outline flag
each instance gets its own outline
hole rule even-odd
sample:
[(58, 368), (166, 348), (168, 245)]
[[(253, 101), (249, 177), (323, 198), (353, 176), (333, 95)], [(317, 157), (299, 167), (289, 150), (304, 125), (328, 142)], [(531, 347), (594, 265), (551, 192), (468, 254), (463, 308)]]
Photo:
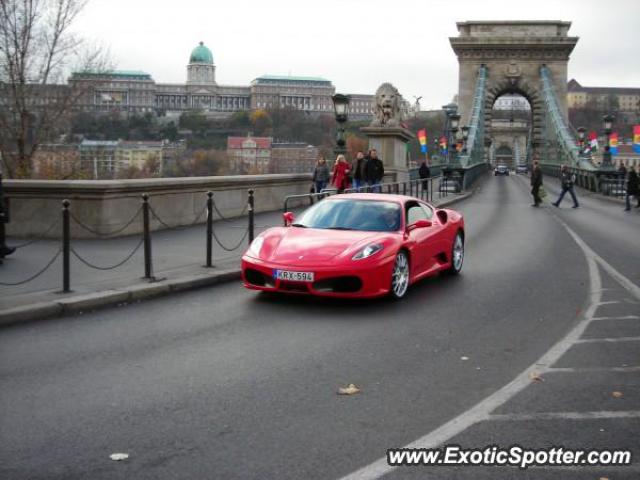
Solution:
[(640, 153), (640, 125), (635, 125), (633, 129), (633, 146), (634, 152), (639, 153)]
[(609, 145), (610, 149), (610, 153), (613, 155), (617, 155), (618, 153), (618, 134), (619, 133), (615, 132), (610, 135)]
[(446, 137), (442, 136), (441, 138), (440, 136), (440, 148), (443, 153), (446, 153), (447, 149), (447, 141)]
[(427, 138), (426, 129), (422, 129), (417, 132), (418, 139), (421, 147), (421, 152), (423, 153), (427, 153)]
[(598, 141), (596, 132), (590, 132), (589, 135), (589, 140), (587, 148), (584, 150), (588, 153), (589, 152), (593, 152), (597, 151), (598, 147)]

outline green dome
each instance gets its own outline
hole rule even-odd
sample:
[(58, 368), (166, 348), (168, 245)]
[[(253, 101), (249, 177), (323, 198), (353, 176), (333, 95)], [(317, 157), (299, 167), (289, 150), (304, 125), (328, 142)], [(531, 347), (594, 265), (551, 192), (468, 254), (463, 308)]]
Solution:
[(191, 52), (189, 63), (196, 63), (213, 64), (213, 56), (211, 50), (205, 46), (201, 41), (198, 46)]

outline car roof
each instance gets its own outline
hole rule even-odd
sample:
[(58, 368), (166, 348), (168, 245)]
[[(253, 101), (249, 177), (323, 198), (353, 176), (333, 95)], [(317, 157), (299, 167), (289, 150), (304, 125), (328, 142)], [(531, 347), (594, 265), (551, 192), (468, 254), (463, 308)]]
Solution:
[(419, 199), (409, 196), (397, 194), (366, 193), (348, 193), (346, 194), (338, 194), (325, 198), (328, 199), (347, 199), (358, 200), (381, 201), (400, 203), (404, 203), (408, 200), (419, 200)]

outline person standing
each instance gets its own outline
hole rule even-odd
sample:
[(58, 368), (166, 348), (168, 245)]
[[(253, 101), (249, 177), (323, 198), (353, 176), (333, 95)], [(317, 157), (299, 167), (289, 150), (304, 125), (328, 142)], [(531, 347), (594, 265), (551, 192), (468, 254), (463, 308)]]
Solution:
[(625, 201), (625, 211), (629, 211), (631, 209), (630, 200), (631, 196), (636, 196), (637, 203), (636, 208), (640, 208), (640, 192), (639, 177), (636, 171), (635, 167), (631, 166), (628, 173), (627, 179)]
[(533, 166), (531, 178), (531, 193), (535, 202), (531, 205), (538, 208), (542, 200), (539, 195), (539, 191), (543, 184), (543, 176), (542, 171), (539, 165), (539, 161), (535, 160), (533, 163)]
[(369, 157), (365, 166), (365, 174), (368, 184), (371, 188), (371, 191), (375, 193), (380, 193), (382, 180), (384, 176), (384, 167), (382, 161), (377, 154), (377, 150), (373, 149), (369, 153)]
[(426, 162), (426, 160), (423, 160), (420, 167), (418, 173), (421, 180), (422, 178), (422, 186), (423, 192), (427, 192), (427, 196), (428, 194), (428, 180), (426, 179), (430, 178), (430, 170)]
[(561, 181), (562, 190), (559, 197), (553, 205), (558, 208), (566, 193), (569, 192), (572, 198), (574, 203), (573, 208), (578, 208), (579, 206), (573, 187), (575, 178), (566, 165), (561, 165), (560, 179)]
[(366, 164), (366, 160), (362, 151), (358, 151), (354, 162), (352, 167), (353, 177), (353, 188), (359, 191), (360, 187), (366, 186), (366, 181), (364, 177), (364, 168)]
[(323, 189), (325, 189), (330, 177), (329, 167), (328, 166), (325, 159), (322, 155), (318, 160), (314, 170), (313, 177), (313, 181), (315, 188), (315, 193), (321, 193)]
[(349, 174), (351, 170), (349, 164), (346, 160), (344, 155), (341, 154), (337, 156), (336, 161), (334, 165), (333, 172), (332, 184), (337, 188), (338, 193), (342, 193), (346, 188), (349, 188)]

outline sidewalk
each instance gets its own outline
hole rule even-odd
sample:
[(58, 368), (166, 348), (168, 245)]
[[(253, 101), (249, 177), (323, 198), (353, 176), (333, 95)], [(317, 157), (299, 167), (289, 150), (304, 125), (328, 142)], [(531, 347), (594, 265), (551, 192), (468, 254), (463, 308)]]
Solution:
[[(47, 271), (32, 281), (16, 286), (0, 286), (0, 325), (129, 302), (182, 290), (238, 279), (240, 275), (239, 260), (249, 244), (246, 238), (240, 242), (247, 229), (247, 216), (229, 221), (214, 221), (214, 233), (226, 247), (240, 246), (229, 253), (213, 241), (213, 268), (205, 268), (206, 236), (206, 224), (200, 224), (195, 226), (152, 232), (153, 271), (156, 281), (152, 282), (144, 279), (144, 251), (140, 247), (127, 262), (117, 268), (106, 270), (98, 270), (88, 267), (71, 254), (71, 293), (62, 294), (62, 261), (60, 255)], [(5, 259), (0, 268), (0, 282), (13, 283), (27, 279), (43, 268), (60, 249), (60, 241), (46, 239), (21, 248)], [(140, 241), (140, 235), (108, 239), (93, 239), (71, 240), (72, 249), (95, 266), (106, 267), (117, 264), (128, 256)], [(274, 211), (255, 215), (255, 234), (282, 223), (282, 212)], [(467, 197), (468, 193), (461, 195), (452, 195), (439, 201), (434, 199), (435, 205), (445, 206)], [(7, 245), (23, 244), (26, 239), (8, 238)]]

